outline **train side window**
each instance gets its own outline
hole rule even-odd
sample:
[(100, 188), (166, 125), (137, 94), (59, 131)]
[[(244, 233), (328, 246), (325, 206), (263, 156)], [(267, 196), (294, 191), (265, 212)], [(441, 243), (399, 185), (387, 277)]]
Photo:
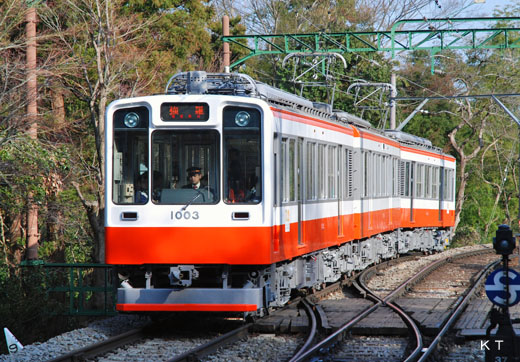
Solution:
[(455, 200), (455, 172), (454, 170), (450, 170), (450, 197), (451, 195), (450, 199), (451, 201)]
[(399, 162), (397, 158), (393, 157), (392, 160), (392, 196), (399, 196)]
[(373, 196), (377, 197), (381, 195), (381, 157), (378, 153), (373, 155), (374, 159), (374, 173), (375, 177), (373, 177), (374, 183), (374, 189)]
[(318, 144), (318, 171), (317, 175), (318, 179), (318, 199), (325, 199), (326, 195), (326, 169), (327, 165), (326, 160), (326, 146), (323, 144)]
[(381, 176), (382, 174), (381, 181), (381, 196), (387, 196), (387, 185), (388, 181), (387, 172), (387, 156), (382, 154), (381, 159)]
[(362, 157), (363, 181), (363, 197), (368, 197), (369, 189), (369, 152), (365, 151), (362, 151)]
[(261, 135), (262, 115), (259, 109), (231, 106), (226, 106), (223, 111), (223, 147), (224, 153), (223, 161), (224, 165), (223, 179), (224, 201), (229, 204), (240, 203), (258, 203), (262, 200), (263, 192), (261, 158)]
[(432, 174), (432, 198), (434, 199), (438, 199), (439, 197), (439, 168), (437, 167), (433, 167)]
[(371, 165), (370, 170), (369, 178), (371, 181), (371, 183), (369, 191), (369, 197), (373, 197), (377, 195), (377, 185), (378, 181), (376, 177), (377, 170), (377, 163), (376, 154), (372, 153), (369, 154), (370, 164)]
[(455, 172), (454, 170), (450, 170), (450, 197), (451, 195), (450, 199), (451, 201), (455, 200)]
[(379, 196), (386, 196), (386, 157), (383, 155), (379, 155), (379, 167), (380, 171), (379, 188)]
[(280, 186), (281, 194), (281, 199), (282, 203), (286, 203), (288, 200), (288, 172), (287, 168), (288, 140), (287, 138), (282, 138), (281, 145), (280, 162), (281, 168), (280, 166), (281, 182)]
[(337, 153), (337, 146), (328, 145), (328, 164), (327, 168), (328, 188), (328, 198), (333, 199), (337, 198), (337, 188), (336, 184), (338, 167), (336, 165), (337, 157), (336, 153)]
[(380, 196), (387, 196), (386, 191), (387, 193), (387, 184), (388, 180), (386, 172), (386, 155), (381, 155), (381, 177), (380, 184), (381, 182), (380, 192)]
[(410, 194), (411, 188), (411, 163), (408, 161), (402, 161), (401, 164), (401, 195), (406, 197), (410, 197), (412, 195)]
[(420, 164), (417, 164), (416, 167), (416, 195), (414, 195), (418, 198), (423, 198), (424, 196), (424, 165)]
[(443, 200), (445, 200), (445, 201), (449, 200), (448, 189), (449, 191), (448, 183), (449, 185), (448, 178), (448, 169), (444, 168), (443, 172), (442, 183), (442, 192)]
[(304, 198), (303, 191), (303, 139), (299, 138), (297, 143), (296, 172), (296, 197), (297, 201), (303, 201)]
[(296, 176), (295, 178), (296, 170), (296, 153), (295, 140), (290, 138), (289, 143), (289, 155), (288, 153), (289, 158), (287, 167), (289, 175), (288, 179), (289, 185), (288, 184), (289, 197), (289, 201), (296, 201)]
[(113, 115), (113, 133), (114, 141), (113, 145), (112, 194), (112, 201), (116, 204), (145, 204), (150, 200), (148, 164), (149, 146), (148, 135), (149, 113), (147, 107), (133, 107), (116, 110)]
[(394, 194), (394, 185), (395, 181), (394, 176), (394, 159), (392, 156), (388, 156), (387, 161), (387, 166), (388, 184), (387, 195), (391, 198)]
[(454, 197), (454, 171), (450, 169), (444, 169), (444, 181), (443, 190), (444, 200), (449, 201), (453, 201)]
[(316, 180), (315, 178), (316, 174), (315, 159), (316, 147), (316, 143), (307, 142), (306, 151), (306, 192), (307, 200), (316, 200)]
[(297, 164), (296, 143), (295, 139), (289, 138), (283, 138), (282, 141), (281, 167), (282, 181), (282, 202), (286, 203), (296, 200), (297, 192), (297, 181), (296, 177), (297, 171)]
[(370, 182), (368, 194), (369, 197), (375, 197), (377, 194), (377, 159), (376, 154), (375, 154), (371, 152), (369, 154), (369, 180)]
[(432, 166), (427, 165), (425, 169), (425, 197), (429, 199), (431, 198), (431, 188), (432, 184), (431, 180), (432, 174)]
[(377, 180), (378, 184), (377, 186), (378, 188), (378, 196), (384, 196), (385, 189), (384, 185), (386, 180), (385, 181), (385, 176), (384, 169), (385, 171), (384, 164), (384, 157), (383, 155), (379, 155), (378, 159), (379, 179)]
[(386, 156), (386, 176), (387, 174), (386, 180), (387, 184), (386, 188), (386, 196), (390, 198), (393, 194), (393, 160), (391, 156)]

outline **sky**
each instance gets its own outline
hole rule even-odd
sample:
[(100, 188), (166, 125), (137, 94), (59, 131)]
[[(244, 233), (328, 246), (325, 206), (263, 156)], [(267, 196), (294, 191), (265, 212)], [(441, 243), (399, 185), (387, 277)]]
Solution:
[[(487, 0), (483, 3), (474, 3), (480, 0), (473, 0), (473, 4), (470, 0), (466, 0), (464, 3), (469, 4), (460, 12), (456, 10), (452, 13), (450, 12), (450, 17), (492, 17), (494, 11), (496, 7), (503, 8), (509, 4), (516, 2), (516, 0)], [(431, 1), (429, 5), (422, 9), (421, 13), (424, 15), (428, 15), (428, 13), (430, 17), (445, 17), (438, 15), (441, 11), (437, 6), (435, 2)], [(437, 4), (443, 5), (450, 2), (449, 0), (437, 0)]]
[(511, 2), (506, 0), (486, 0), (484, 4), (475, 4), (469, 7), (468, 8), (467, 10), (471, 12), (475, 12), (487, 16), (491, 16), (493, 15), (493, 11), (497, 6), (501, 6), (501, 7), (508, 4), (511, 4)]
[[(487, 17), (492, 18), (495, 10), (510, 8), (515, 4), (520, 4), (520, 0), (446, 0), (430, 0), (427, 5), (423, 6), (414, 17), (431, 19), (440, 18), (466, 18)], [(488, 28), (496, 24), (491, 21), (479, 21), (475, 22), (463, 22), (451, 24), (450, 27), (459, 28)], [(461, 9), (457, 2), (466, 5)], [(515, 15), (520, 17), (520, 14)]]

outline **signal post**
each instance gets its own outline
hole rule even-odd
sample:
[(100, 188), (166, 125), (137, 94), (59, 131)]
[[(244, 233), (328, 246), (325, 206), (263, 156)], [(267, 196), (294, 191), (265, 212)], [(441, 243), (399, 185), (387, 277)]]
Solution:
[[(485, 288), (487, 296), (495, 306), (492, 309), (490, 315), (490, 325), (486, 331), (487, 341), (484, 343), (486, 350), (485, 362), (501, 362), (520, 361), (520, 335), (517, 335), (513, 326), (514, 323), (520, 323), (520, 320), (511, 320), (509, 310), (509, 306), (517, 304), (520, 300), (520, 273), (509, 268), (509, 257), (513, 252), (516, 247), (516, 242), (513, 236), (512, 231), (508, 225), (500, 225), (493, 240), (493, 246), (497, 254), (502, 254), (503, 269), (496, 270), (487, 279)], [(496, 334), (491, 335), (491, 331), (498, 327)]]

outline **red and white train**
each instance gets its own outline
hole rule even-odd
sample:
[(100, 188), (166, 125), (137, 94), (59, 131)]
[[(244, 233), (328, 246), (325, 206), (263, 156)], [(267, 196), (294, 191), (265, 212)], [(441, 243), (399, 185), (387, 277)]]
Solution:
[[(317, 288), (339, 279), (341, 274), (363, 269), (368, 265), (410, 250), (441, 251), (448, 242), (454, 222), (455, 159), (432, 146), (429, 141), (401, 132), (376, 130), (362, 119), (257, 82), (244, 74), (188, 72), (170, 78), (165, 94), (117, 100), (109, 105), (106, 114), (106, 262), (116, 266), (121, 284), (118, 290), (117, 309), (121, 311), (216, 311), (261, 314), (271, 307), (284, 305), (296, 289)], [(191, 183), (200, 179), (199, 189), (193, 189)]]

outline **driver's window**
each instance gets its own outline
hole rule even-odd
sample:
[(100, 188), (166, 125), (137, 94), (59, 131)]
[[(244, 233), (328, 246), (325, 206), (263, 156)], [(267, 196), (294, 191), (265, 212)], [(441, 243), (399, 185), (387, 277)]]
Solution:
[(198, 131), (160, 130), (152, 133), (152, 168), (157, 178), (157, 182), (153, 179), (155, 194), (154, 202), (161, 204), (183, 204), (190, 203), (194, 204), (215, 203), (219, 200), (219, 165), (218, 161), (219, 149), (219, 141), (218, 132), (213, 130)]

